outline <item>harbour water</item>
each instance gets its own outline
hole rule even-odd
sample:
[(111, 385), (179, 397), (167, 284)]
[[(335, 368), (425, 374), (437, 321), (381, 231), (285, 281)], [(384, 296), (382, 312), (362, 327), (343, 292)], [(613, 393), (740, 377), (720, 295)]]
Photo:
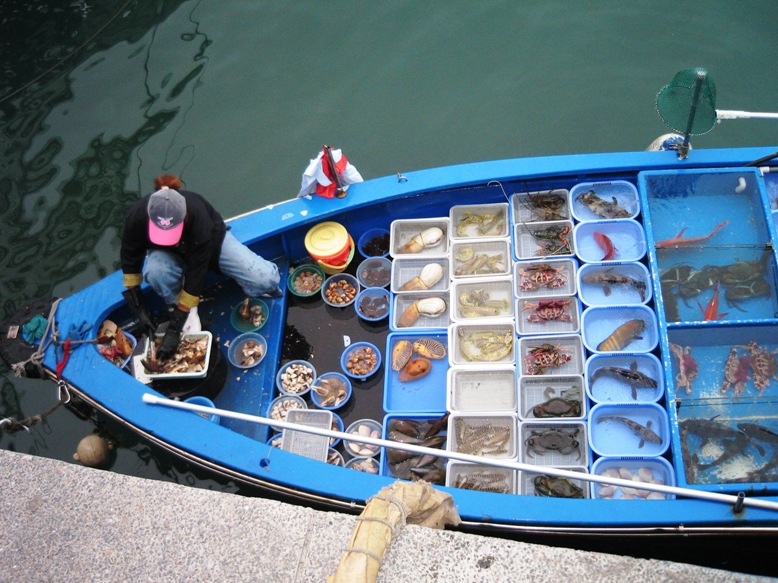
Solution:
[[(226, 218), (297, 195), (303, 168), (325, 143), (341, 148), (366, 179), (417, 169), (484, 160), (528, 156), (644, 149), (656, 136), (669, 131), (655, 111), (655, 95), (681, 69), (702, 65), (717, 83), (717, 108), (756, 111), (778, 110), (778, 65), (769, 53), (778, 39), (775, 25), (778, 5), (756, 1), (711, 1), (627, 3), (610, 0), (592, 3), (491, 1), (413, 2), (235, 2), (108, 0), (97, 4), (80, 0), (59, 7), (39, 0), (4, 7), (0, 19), (0, 149), (0, 202), (0, 316), (5, 320), (31, 299), (68, 295), (117, 269), (123, 213), (163, 173), (179, 174), (189, 188), (207, 195)], [(219, 482), (175, 461), (104, 420), (84, 419), (61, 407), (28, 432), (0, 433), (0, 448), (69, 461), (80, 439), (100, 426), (117, 439), (112, 471), (238, 493), (236, 484)], [(57, 400), (54, 383), (16, 377), (3, 365), (0, 371), (0, 416), (20, 419), (47, 411)], [(718, 123), (710, 133), (692, 139), (695, 148), (776, 145), (776, 121), (737, 120)], [(733, 558), (709, 557), (710, 567), (731, 568)], [(686, 560), (704, 561), (692, 551)]]

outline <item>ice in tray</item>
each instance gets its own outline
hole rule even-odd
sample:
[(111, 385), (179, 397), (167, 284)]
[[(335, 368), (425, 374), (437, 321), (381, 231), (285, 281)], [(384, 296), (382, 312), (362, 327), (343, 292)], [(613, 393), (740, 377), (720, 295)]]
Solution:
[(511, 197), (511, 201), (513, 213), (513, 219), (515, 223), (525, 222), (523, 223), (557, 220), (566, 220), (571, 218), (568, 199), (570, 192), (566, 189), (552, 189), (554, 190), (514, 193)]
[(463, 414), (450, 414), (448, 421), (447, 449), (449, 451), (478, 456), (490, 457), (502, 459), (515, 458), (517, 454), (516, 449), (516, 439), (517, 421), (515, 415), (501, 414)]
[(395, 331), (438, 330), (447, 328), (450, 323), (449, 294), (440, 292), (415, 292), (404, 294), (395, 294), (391, 305), (390, 316), (390, 329)]
[(520, 441), (521, 459), (523, 463), (542, 466), (587, 466), (589, 459), (586, 426), (584, 422), (574, 422), (541, 421), (537, 422), (520, 422)]
[(516, 472), (510, 469), (480, 464), (461, 462), (452, 460), (447, 464), (446, 479), (446, 486), (449, 487), (496, 493), (511, 494), (516, 494)]
[(428, 219), (404, 219), (392, 221), (390, 232), (390, 253), (393, 258), (404, 257), (433, 256), (445, 256), (448, 251), (448, 243), (449, 221), (447, 217)]
[(473, 205), (458, 205), (451, 207), (449, 217), (451, 228), (450, 236), (452, 240), (472, 238), (505, 237), (509, 235), (508, 227), (509, 221), (507, 203), (494, 203), (496, 204)]
[(657, 346), (659, 333), (657, 319), (652, 309), (642, 305), (630, 306), (588, 307), (583, 313), (581, 326), (584, 344), (589, 351), (596, 353), (614, 353), (623, 352), (646, 353), (650, 352)]
[(621, 180), (597, 183), (587, 182), (577, 184), (570, 191), (570, 198), (573, 217), (580, 222), (604, 219), (633, 219), (638, 215), (640, 208), (637, 188), (629, 182)]
[(555, 221), (532, 223), (516, 223), (514, 233), (514, 241), (516, 258), (520, 260), (529, 259), (536, 259), (540, 257), (562, 257), (574, 255), (573, 230), (572, 220)]
[(516, 373), (514, 366), (473, 367), (459, 366), (448, 369), (446, 409), (453, 413), (491, 411), (515, 413), (517, 408)]
[(543, 375), (583, 375), (584, 355), (580, 335), (560, 335), (558, 336), (542, 336), (524, 337), (519, 339), (519, 353), (518, 357), (521, 374), (530, 376)]
[(474, 240), (452, 243), (450, 257), (450, 273), (453, 278), (491, 277), (511, 274), (512, 260), (510, 249), (510, 240), (506, 239)]
[(563, 334), (577, 333), (580, 329), (580, 302), (576, 296), (560, 297), (540, 297), (516, 300), (516, 314), (517, 334), (522, 335)]
[(448, 330), (449, 361), (451, 365), (467, 365), (490, 366), (497, 364), (513, 364), (515, 360), (515, 321), (506, 319), (487, 323), (453, 323)]
[(589, 437), (592, 450), (595, 454), (606, 457), (649, 457), (662, 455), (670, 445), (670, 433), (669, 420), (666, 410), (655, 403), (637, 404), (600, 404), (596, 405), (591, 409), (589, 417)]
[(629, 305), (645, 304), (652, 298), (652, 289), (650, 275), (646, 266), (638, 262), (622, 262), (610, 264), (600, 264), (588, 263), (581, 266), (578, 271), (577, 278), (577, 284), (581, 301), (588, 306)]
[(519, 382), (519, 415), (523, 420), (556, 419), (581, 420), (585, 418), (587, 410), (587, 402), (583, 388), (585, 379), (580, 375), (570, 375), (568, 376), (548, 376), (544, 377), (522, 376)]
[(647, 246), (644, 229), (636, 220), (627, 219), (580, 223), (574, 228), (573, 237), (576, 256), (583, 262), (595, 263), (619, 261), (624, 262), (640, 260), (646, 253)]
[(451, 288), (451, 315), (452, 321), (467, 321), (500, 318), (512, 318), (514, 314), (513, 282), (511, 277), (504, 277), (500, 278), (484, 278), (453, 281)]
[(577, 264), (575, 260), (567, 258), (530, 261), (519, 261), (514, 263), (513, 271), (516, 297), (520, 299), (541, 296), (570, 296), (576, 294), (576, 278)]
[(633, 403), (656, 402), (665, 394), (664, 374), (662, 365), (658, 358), (652, 354), (596, 354), (589, 357), (586, 362), (587, 395), (595, 403)]
[[(579, 479), (556, 477), (542, 472), (520, 471), (518, 475), (519, 487), (519, 494), (529, 496), (540, 496), (558, 498), (589, 498), (589, 482), (583, 478)], [(586, 467), (581, 466), (557, 468), (580, 473), (587, 473)]]
[(449, 290), (450, 281), (449, 272), (449, 262), (447, 257), (437, 258), (409, 258), (396, 258), (392, 263), (392, 270), (391, 289), (392, 293), (402, 293), (418, 291), (428, 291), (445, 292)]

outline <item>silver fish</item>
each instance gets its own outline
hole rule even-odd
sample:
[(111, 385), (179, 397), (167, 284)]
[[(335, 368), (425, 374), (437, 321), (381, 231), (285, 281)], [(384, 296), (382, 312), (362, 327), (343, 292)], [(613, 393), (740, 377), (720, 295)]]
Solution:
[(641, 438), (639, 448), (643, 447), (646, 441), (657, 444), (662, 444), (662, 438), (652, 430), (650, 428), (652, 421), (650, 420), (647, 422), (646, 427), (630, 419), (619, 416), (603, 416), (598, 419), (598, 423), (601, 423), (606, 420), (614, 420), (625, 424), (634, 433)]
[(603, 291), (605, 296), (610, 296), (612, 292), (611, 286), (618, 285), (626, 285), (635, 288), (640, 295), (642, 302), (646, 297), (646, 283), (625, 275), (613, 271), (614, 267), (607, 270), (588, 272), (581, 277), (582, 282), (590, 285), (603, 286)]

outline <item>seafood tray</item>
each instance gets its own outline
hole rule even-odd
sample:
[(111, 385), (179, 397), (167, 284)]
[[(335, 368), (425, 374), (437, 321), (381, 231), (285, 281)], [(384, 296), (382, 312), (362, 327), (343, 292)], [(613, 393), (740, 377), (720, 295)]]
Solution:
[(474, 490), (508, 494), (517, 494), (516, 477), (516, 471), (510, 469), (451, 460), (447, 465), (446, 478), (446, 486)]
[[(449, 363), (445, 353), (439, 358), (433, 358), (422, 349), (422, 354), (413, 346), (418, 340), (434, 348), (441, 346), (447, 353), (448, 337), (445, 332), (423, 334), (391, 333), (387, 336), (385, 353), (387, 361), (385, 368), (385, 379), (383, 395), (383, 408), (386, 413), (404, 412), (433, 412), (445, 410), (446, 402), (446, 383)], [(414, 361), (420, 359), (425, 359), (430, 366), (421, 371), (420, 375), (404, 380), (405, 374), (412, 375), (414, 370), (407, 371), (401, 377), (401, 372)], [(394, 370), (395, 366), (406, 362), (399, 371)], [(440, 357), (440, 353), (434, 350), (432, 355)], [(434, 341), (429, 344), (424, 339)]]
[[(433, 413), (417, 414), (388, 414), (384, 417), (382, 438), (386, 440), (395, 441), (392, 437), (408, 437), (408, 443), (431, 448), (438, 448), (444, 451), (447, 432), (447, 422), (445, 418), (445, 411), (438, 411)], [(390, 448), (382, 448), (380, 455), (380, 474), (385, 476), (409, 480), (423, 477), (432, 483), (443, 485), (445, 481), (445, 469), (447, 458), (439, 457), (425, 468), (421, 468), (417, 465), (419, 454), (399, 450), (389, 453)], [(416, 426), (407, 428), (394, 426), (399, 421), (407, 421)], [(433, 431), (429, 437), (425, 437), (428, 431)], [(436, 474), (430, 474), (425, 470), (434, 471)]]
[[(182, 334), (182, 340), (196, 341), (206, 337), (207, 341), (205, 353), (202, 363), (203, 366), (201, 371), (195, 372), (165, 373), (154, 373), (150, 371), (145, 371), (146, 376), (153, 380), (163, 380), (174, 379), (178, 380), (185, 379), (203, 378), (207, 375), (210, 362), (210, 358), (212, 350), (212, 334), (208, 331), (200, 331), (202, 332)], [(144, 349), (144, 354), (149, 354), (149, 338), (147, 338)]]
[(458, 365), (491, 366), (495, 364), (513, 364), (515, 360), (515, 348), (516, 342), (514, 321), (508, 319), (481, 324), (461, 323), (454, 323), (448, 328), (449, 361), (452, 366)]
[(389, 317), (389, 327), (393, 331), (444, 330), (450, 325), (449, 294), (444, 292), (413, 292), (411, 293), (395, 294), (392, 299)]
[(514, 223), (524, 223), (555, 220), (565, 220), (571, 218), (569, 207), (569, 191), (565, 189), (554, 189), (556, 190), (516, 193), (510, 197)]
[(591, 497), (606, 499), (634, 499), (655, 500), (674, 499), (676, 495), (663, 493), (652, 493), (640, 489), (640, 482), (651, 482), (671, 486), (675, 486), (674, 470), (671, 464), (662, 457), (644, 458), (611, 458), (603, 457), (596, 460), (592, 467), (592, 474), (634, 480), (636, 484), (634, 490), (601, 483), (591, 482)]
[(513, 281), (511, 277), (503, 277), (499, 278), (486, 278), (459, 280), (453, 281), (450, 294), (451, 318), (453, 322), (483, 320), (490, 320), (496, 318), (510, 318), (514, 317)]
[[(519, 494), (530, 496), (544, 496), (558, 498), (590, 498), (589, 482), (583, 479), (572, 479), (552, 477), (542, 472), (518, 471)], [(560, 467), (559, 469), (583, 473), (587, 473), (587, 468), (583, 466)]]
[(659, 333), (656, 315), (652, 309), (642, 305), (630, 306), (589, 307), (583, 312), (581, 325), (584, 344), (588, 350), (594, 353), (620, 353), (624, 352), (645, 353), (651, 352), (657, 346)]
[(637, 221), (630, 219), (621, 220), (593, 221), (577, 224), (572, 235), (574, 242), (576, 256), (583, 262), (593, 263), (626, 262), (637, 261), (645, 256), (647, 248), (645, 233), (642, 226)]
[(644, 354), (598, 354), (590, 356), (586, 362), (586, 393), (594, 403), (649, 403), (658, 401), (665, 395), (664, 371), (661, 363), (657, 357), (650, 353)]
[[(301, 431), (283, 429), (281, 449), (320, 461), (326, 461), (330, 438)], [(301, 409), (293, 409), (288, 412), (286, 420), (288, 422), (325, 430), (331, 429), (332, 421), (332, 415), (331, 411)]]
[[(445, 292), (449, 290), (450, 281), (449, 270), (449, 259), (445, 258), (402, 258), (396, 259), (392, 262), (391, 293), (407, 293), (426, 290), (438, 292)], [(401, 289), (405, 284), (416, 289), (405, 290)]]
[(519, 417), (523, 420), (557, 419), (562, 420), (583, 420), (587, 413), (587, 401), (584, 389), (584, 378), (580, 375), (570, 375), (568, 376), (522, 376), (519, 381)]
[(773, 489), (778, 478), (776, 467), (778, 459), (778, 407), (775, 402), (757, 402), (751, 400), (735, 403), (726, 403), (719, 399), (702, 399), (689, 402), (683, 401), (675, 413), (680, 431), (674, 432), (672, 452), (678, 486), (692, 485), (696, 488), (734, 493), (742, 491), (763, 490), (767, 487)]
[(520, 338), (518, 351), (519, 367), (522, 375), (532, 376), (541, 375), (578, 375), (583, 374), (584, 360), (583, 346), (579, 335), (539, 336)]
[(483, 238), (504, 238), (509, 236), (508, 224), (509, 220), (507, 203), (494, 203), (496, 204), (472, 205), (458, 205), (451, 207), (449, 217), (451, 228), (449, 235), (452, 241), (460, 239)]
[(670, 431), (668, 415), (664, 408), (654, 403), (634, 404), (601, 404), (596, 405), (591, 409), (588, 422), (590, 447), (596, 455), (607, 457), (652, 457), (662, 455), (670, 445)]
[(531, 223), (517, 223), (514, 228), (515, 256), (517, 260), (561, 257), (569, 257), (574, 255), (573, 230), (573, 223), (569, 220), (563, 221), (554, 221)]
[(543, 466), (565, 467), (570, 466), (589, 466), (589, 453), (586, 424), (582, 422), (537, 421), (539, 422), (519, 422), (519, 438), (520, 459), (521, 463)]
[(514, 415), (504, 414), (458, 414), (452, 413), (448, 418), (447, 438), (447, 450), (472, 455), (504, 459), (517, 458), (516, 448), (517, 419)]
[(493, 277), (505, 275), (511, 275), (512, 261), (509, 238), (503, 239), (471, 240), (464, 242), (452, 242), (450, 257), (450, 266), (449, 273), (453, 279), (480, 277)]
[(516, 300), (516, 322), (517, 334), (522, 335), (564, 334), (578, 333), (580, 329), (580, 302), (576, 296), (557, 296), (555, 297), (538, 297), (530, 299), (522, 299)]
[(515, 413), (517, 409), (516, 374), (514, 366), (496, 366), (487, 368), (458, 366), (448, 369), (446, 409), (452, 413), (469, 412), (506, 412)]
[(587, 263), (580, 267), (577, 274), (577, 285), (581, 301), (588, 306), (629, 305), (647, 304), (652, 299), (652, 291), (651, 278), (648, 270), (642, 263), (636, 262), (601, 264)]
[(394, 258), (404, 257), (435, 256), (439, 257), (447, 254), (448, 250), (450, 222), (447, 217), (428, 219), (401, 219), (393, 221), (390, 228), (390, 255)]
[(570, 191), (570, 202), (573, 218), (580, 222), (604, 219), (634, 219), (640, 211), (637, 188), (629, 182), (620, 180), (598, 183), (586, 182), (575, 185)]
[(539, 296), (570, 296), (576, 294), (576, 278), (577, 262), (573, 259), (551, 259), (549, 260), (525, 261), (515, 262), (513, 268), (513, 277), (515, 285), (515, 294), (518, 299), (531, 298)]

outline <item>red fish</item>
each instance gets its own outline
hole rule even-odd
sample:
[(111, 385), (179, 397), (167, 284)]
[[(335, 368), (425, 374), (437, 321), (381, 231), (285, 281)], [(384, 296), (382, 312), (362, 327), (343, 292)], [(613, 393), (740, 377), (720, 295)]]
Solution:
[(613, 244), (610, 238), (602, 233), (598, 232), (594, 232), (593, 236), (595, 240), (600, 247), (605, 253), (601, 260), (602, 261), (609, 260), (615, 257), (615, 256), (618, 251)]
[(714, 321), (726, 317), (729, 312), (721, 313), (718, 312), (719, 304), (719, 298), (720, 282), (717, 282), (714, 291), (713, 295), (704, 308), (702, 306), (698, 300), (697, 302), (703, 314), (703, 319), (706, 321)]
[(659, 241), (654, 244), (657, 249), (668, 248), (672, 248), (697, 245), (709, 240), (728, 224), (729, 220), (725, 220), (707, 235), (695, 237), (684, 237), (682, 236), (686, 229), (687, 228), (682, 229), (675, 237)]

